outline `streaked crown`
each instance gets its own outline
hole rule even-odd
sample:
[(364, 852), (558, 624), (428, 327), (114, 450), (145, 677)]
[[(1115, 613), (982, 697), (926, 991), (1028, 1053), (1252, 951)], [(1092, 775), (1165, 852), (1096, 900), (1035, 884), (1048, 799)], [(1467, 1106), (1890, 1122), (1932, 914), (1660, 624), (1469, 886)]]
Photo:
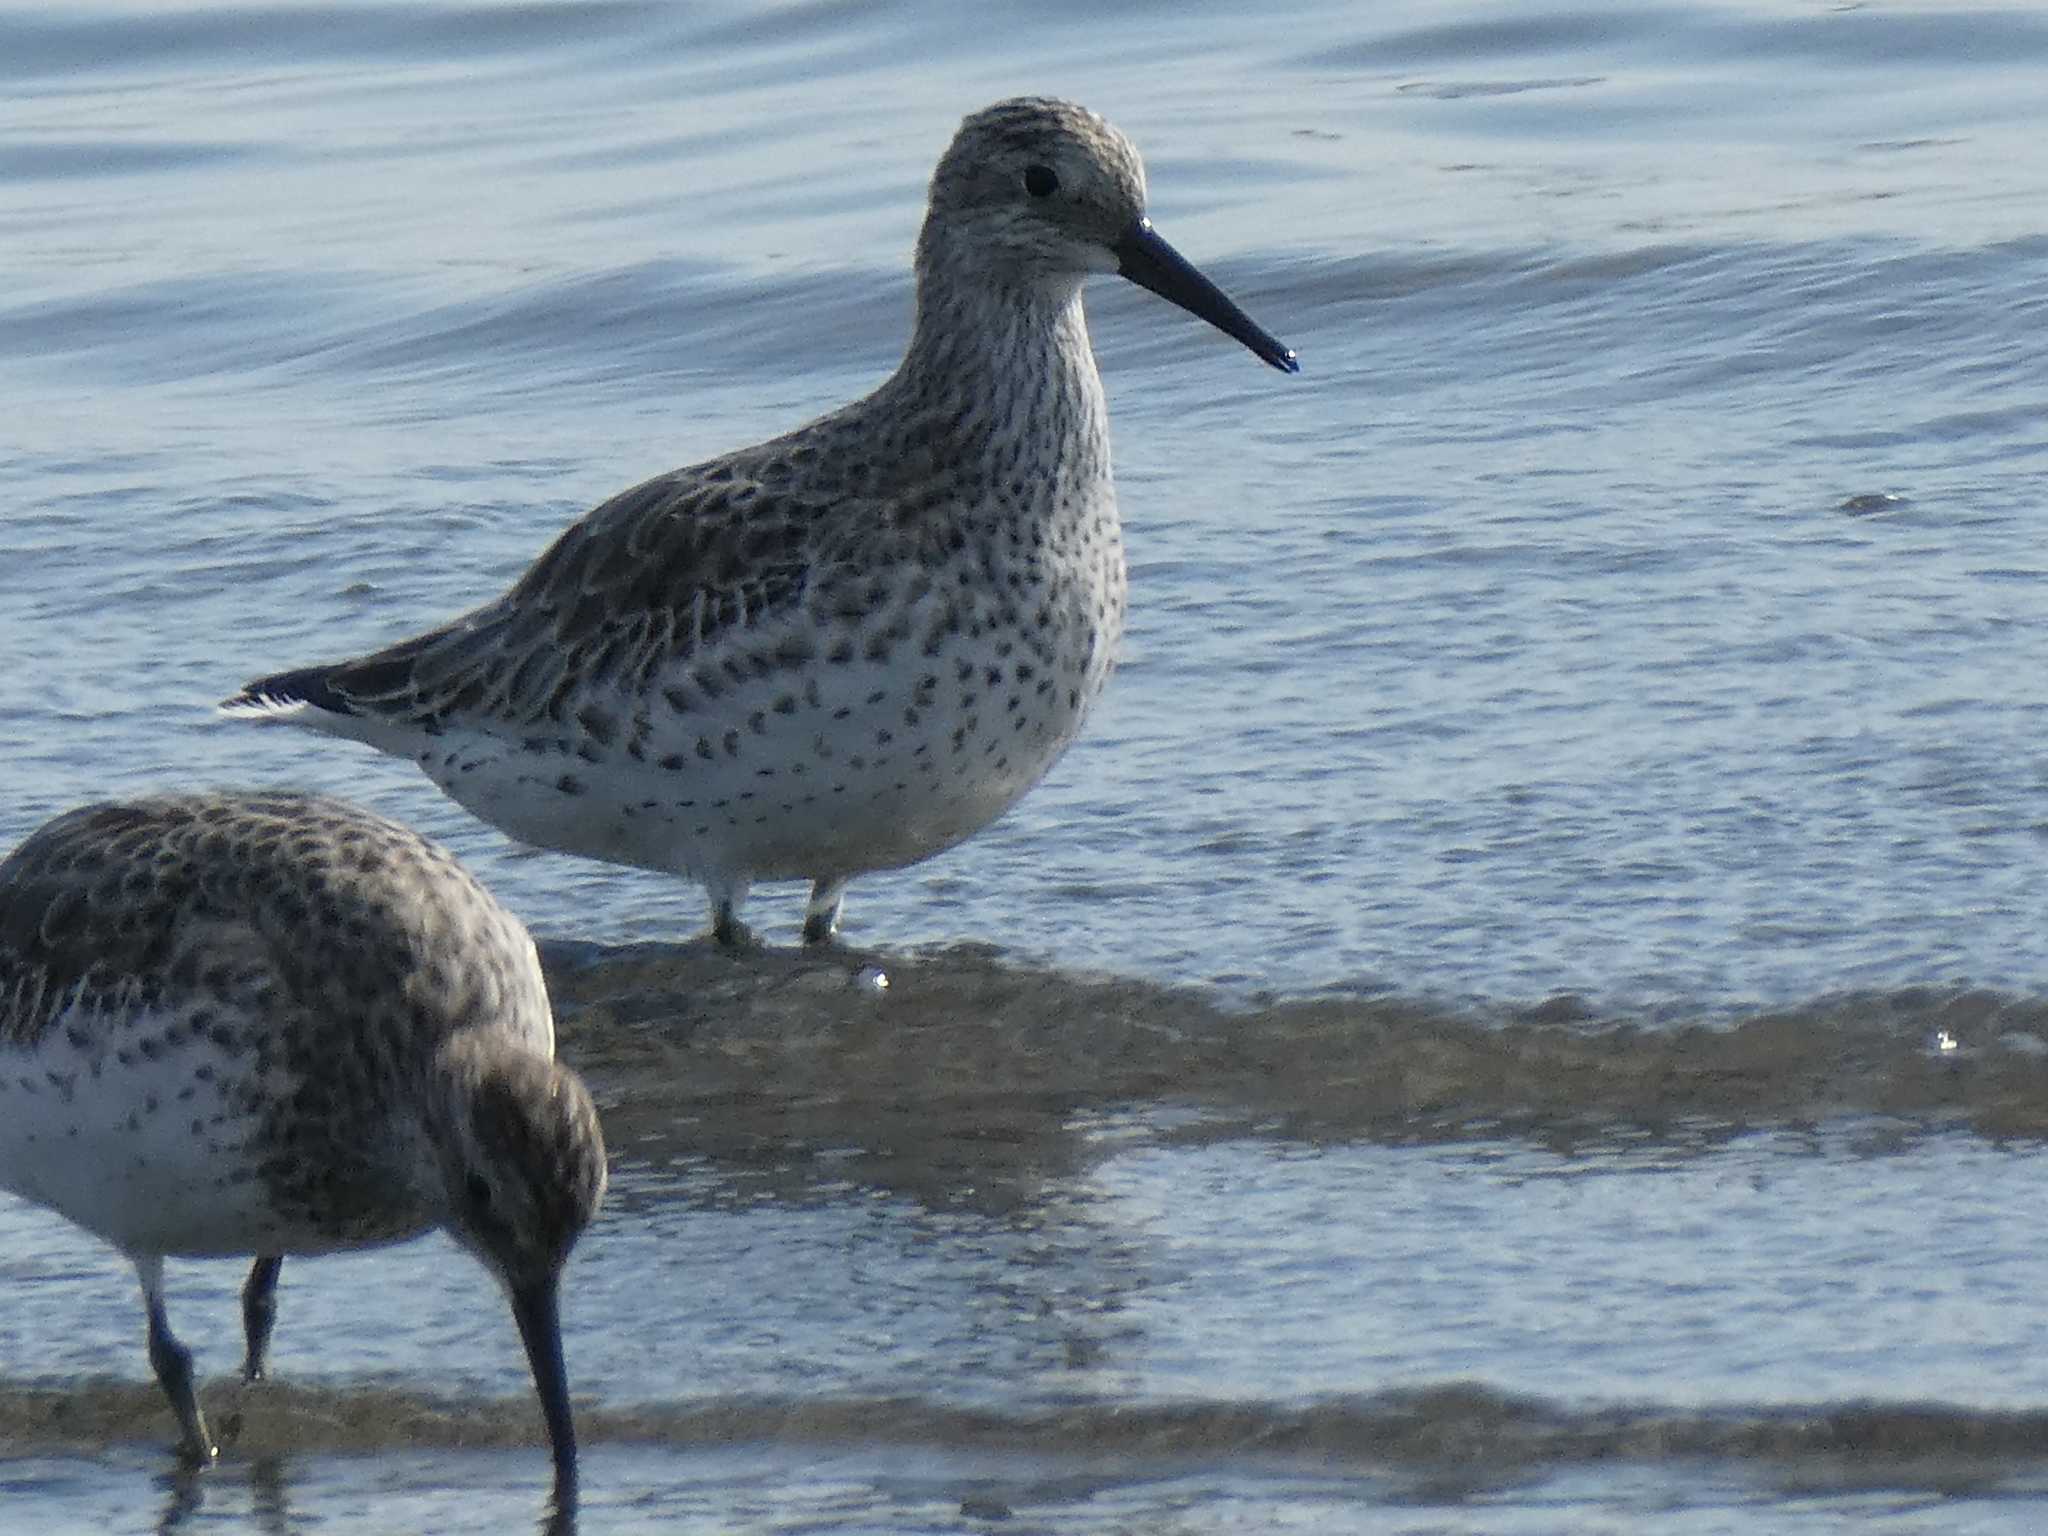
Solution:
[(1145, 211), (1146, 189), (1142, 160), (1131, 142), (1105, 119), (1075, 103), (1029, 96), (1003, 101), (966, 117), (938, 165), (931, 183), (929, 212), (920, 246), (921, 257), (944, 246), (969, 246), (978, 265), (1023, 278), (1116, 271), (1114, 245)]

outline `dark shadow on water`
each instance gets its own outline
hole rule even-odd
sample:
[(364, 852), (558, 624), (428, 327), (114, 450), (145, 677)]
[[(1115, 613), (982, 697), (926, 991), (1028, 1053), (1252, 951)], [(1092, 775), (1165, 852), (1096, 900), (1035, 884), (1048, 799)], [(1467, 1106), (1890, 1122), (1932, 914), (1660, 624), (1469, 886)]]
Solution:
[(558, 1482), (551, 1495), (539, 1528), (542, 1536), (575, 1536), (577, 1525), (577, 1488), (574, 1482), (564, 1483)]
[[(167, 1487), (166, 1503), (157, 1525), (158, 1536), (171, 1536), (202, 1520), (208, 1487), (218, 1487), (223, 1476), (232, 1476), (218, 1467), (199, 1469), (182, 1465), (162, 1479)], [(255, 1528), (268, 1536), (290, 1536), (293, 1528), (282, 1456), (263, 1456), (249, 1462), (247, 1472)]]
[[(200, 1529), (224, 1516), (219, 1510), (210, 1521), (206, 1505), (209, 1493), (220, 1494), (240, 1484), (245, 1476), (249, 1494), (253, 1528), (267, 1536), (291, 1536), (298, 1528), (293, 1521), (283, 1455), (262, 1455), (247, 1462), (245, 1475), (230, 1465), (199, 1469), (181, 1465), (160, 1480), (166, 1489), (165, 1502), (155, 1530), (161, 1536)], [(575, 1536), (577, 1528), (577, 1488), (573, 1481), (554, 1485), (536, 1526), (541, 1536)], [(224, 1517), (240, 1528), (231, 1515)]]
[(169, 1536), (184, 1529), (201, 1508), (203, 1501), (203, 1473), (195, 1469), (181, 1468), (165, 1479), (168, 1490), (165, 1505), (157, 1525), (158, 1536)]

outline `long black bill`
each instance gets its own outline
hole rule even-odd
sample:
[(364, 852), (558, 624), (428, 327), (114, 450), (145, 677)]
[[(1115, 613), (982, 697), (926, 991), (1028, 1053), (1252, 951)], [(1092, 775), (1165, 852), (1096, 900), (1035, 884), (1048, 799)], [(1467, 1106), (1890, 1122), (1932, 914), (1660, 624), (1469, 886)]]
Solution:
[(1157, 233), (1149, 219), (1140, 218), (1116, 244), (1120, 275), (1174, 303), (1239, 341), (1270, 365), (1289, 374), (1300, 371), (1296, 354), (1260, 327), (1224, 293)]
[(544, 1412), (553, 1451), (556, 1504), (573, 1503), (577, 1474), (576, 1465), (577, 1449), (561, 1342), (558, 1302), (558, 1277), (550, 1277), (529, 1288), (511, 1289), (511, 1304), (531, 1367), (536, 1389)]

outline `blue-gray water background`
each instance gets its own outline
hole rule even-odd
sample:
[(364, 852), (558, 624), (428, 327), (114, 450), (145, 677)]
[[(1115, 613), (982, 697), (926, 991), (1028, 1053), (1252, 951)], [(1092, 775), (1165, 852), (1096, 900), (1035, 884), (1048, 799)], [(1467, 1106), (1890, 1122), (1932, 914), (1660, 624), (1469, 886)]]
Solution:
[[(2038, 505), (2048, 459), (2048, 20), (2036, 8), (1774, 3), (969, 6), (899, 4), (0, 7), (0, 847), (80, 799), (170, 784), (291, 782), (343, 792), (442, 836), (548, 940), (569, 1057), (591, 1074), (617, 1151), (616, 1197), (571, 1270), (568, 1347), (588, 1440), (582, 1530), (2030, 1531), (2048, 1512), (2048, 1247), (2036, 1239), (2048, 1116), (2048, 574)], [(575, 514), (637, 478), (786, 428), (873, 385), (899, 354), (924, 178), (962, 113), (1019, 90), (1070, 95), (1110, 115), (1147, 151), (1157, 224), (1305, 360), (1289, 380), (1148, 295), (1105, 281), (1089, 297), (1108, 388), (1135, 591), (1124, 665), (1083, 741), (1015, 814), (947, 857), (852, 888), (847, 940), (881, 952), (893, 985), (879, 1001), (838, 966), (704, 955), (701, 896), (672, 881), (518, 850), (367, 749), (215, 721), (210, 705), (257, 671), (368, 650), (492, 596)], [(275, 1386), (248, 1395), (242, 1443), (195, 1491), (162, 1486), (169, 1421), (148, 1383), (131, 1276), (93, 1240), (12, 1201), (0, 1208), (0, 1478), (22, 1529), (496, 1529), (541, 1511), (546, 1472), (510, 1321), (478, 1271), (443, 1243), (287, 1267)], [(213, 1374), (235, 1363), (234, 1265), (173, 1266), (173, 1317)], [(797, 893), (764, 892), (751, 916), (788, 943)]]

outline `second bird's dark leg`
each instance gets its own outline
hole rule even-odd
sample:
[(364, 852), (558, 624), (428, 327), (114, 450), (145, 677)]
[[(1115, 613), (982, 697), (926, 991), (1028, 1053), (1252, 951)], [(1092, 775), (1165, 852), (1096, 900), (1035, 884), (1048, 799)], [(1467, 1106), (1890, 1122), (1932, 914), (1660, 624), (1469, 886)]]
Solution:
[(148, 1327), (148, 1354), (152, 1368), (180, 1423), (183, 1434), (178, 1452), (191, 1465), (202, 1466), (213, 1462), (218, 1452), (206, 1425), (195, 1393), (191, 1352), (177, 1340), (168, 1323), (163, 1286), (163, 1262), (160, 1255), (133, 1257), (144, 1296)]
[(261, 1256), (256, 1259), (241, 1293), (246, 1346), (243, 1374), (245, 1381), (253, 1382), (263, 1378), (268, 1349), (276, 1318), (276, 1293), (282, 1262), (282, 1256)]

